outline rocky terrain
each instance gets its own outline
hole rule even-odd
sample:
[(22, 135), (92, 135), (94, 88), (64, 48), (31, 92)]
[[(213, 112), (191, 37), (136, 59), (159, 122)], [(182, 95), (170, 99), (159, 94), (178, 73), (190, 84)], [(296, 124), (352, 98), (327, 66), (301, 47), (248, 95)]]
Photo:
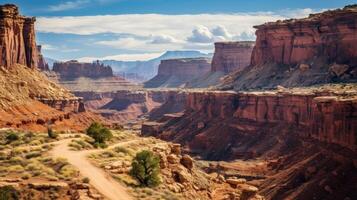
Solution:
[(311, 14), (308, 18), (302, 19), (295, 19), (266, 23), (262, 25), (255, 26), (257, 39), (252, 55), (252, 60), (251, 67), (247, 68), (241, 72), (233, 74), (226, 78), (224, 86), (221, 88), (238, 90), (275, 88), (278, 84), (286, 87), (307, 86), (317, 84), (340, 82), (357, 82), (356, 67), (357, 65), (355, 44), (356, 40), (357, 7), (354, 5), (339, 9), (316, 14)]
[(38, 66), (37, 64), (38, 69), (40, 69), (42, 71), (47, 71), (51, 70), (49, 68), (49, 66), (46, 60), (42, 54), (42, 50), (41, 52), (42, 47), (41, 45), (37, 45), (38, 57), (39, 58), (38, 61)]
[(210, 71), (210, 59), (206, 58), (185, 58), (183, 59), (178, 59), (162, 60), (159, 66), (158, 75), (148, 81), (144, 83), (144, 87), (149, 88), (157, 88), (161, 87), (166, 88), (173, 88), (184, 87), (186, 83), (207, 73)]

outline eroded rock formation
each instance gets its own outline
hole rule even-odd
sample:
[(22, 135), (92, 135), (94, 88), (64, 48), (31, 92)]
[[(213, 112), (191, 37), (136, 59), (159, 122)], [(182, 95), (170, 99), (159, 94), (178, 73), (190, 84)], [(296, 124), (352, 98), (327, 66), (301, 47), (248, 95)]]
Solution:
[(20, 15), (19, 11), (17, 6), (10, 4), (0, 5), (0, 66), (6, 66), (4, 67), (9, 68), (16, 64), (21, 64), (27, 66), (31, 68), (35, 68), (38, 63), (38, 53), (35, 39), (35, 35), (34, 24), (36, 19), (33, 17), (25, 17)]
[(357, 43), (357, 5), (352, 5), (344, 8), (311, 15), (307, 18), (301, 19), (295, 19), (266, 23), (259, 26), (255, 26), (257, 39), (252, 55), (251, 66), (244, 70), (240, 73), (232, 74), (223, 81), (224, 88), (237, 90), (258, 89), (269, 89), (281, 85), (286, 87), (307, 86), (319, 84), (342, 82), (357, 82), (357, 51), (355, 43)]
[(294, 65), (305, 62), (308, 62), (317, 57), (325, 60), (329, 63), (336, 62), (342, 64), (347, 64), (353, 66), (357, 65), (357, 47), (353, 44), (357, 43), (357, 6), (344, 7), (346, 8), (315, 14), (311, 14), (308, 18), (295, 20), (288, 20), (271, 23), (267, 23), (259, 26), (255, 26), (257, 35), (256, 46), (253, 52), (252, 61), (252, 65), (259, 65), (271, 62), (281, 64)]
[(251, 56), (255, 42), (251, 41), (242, 41), (238, 42), (219, 42), (215, 43), (215, 51), (214, 56), (212, 62), (212, 72), (221, 71), (227, 74), (237, 70), (239, 71), (243, 69), (250, 64)]
[(42, 50), (41, 52), (42, 46), (40, 45), (37, 46), (38, 56), (38, 62), (37, 67), (42, 71), (47, 71), (51, 70), (49, 68), (49, 66), (44, 57), (42, 54)]
[(98, 62), (88, 63), (82, 63), (75, 60), (70, 60), (72, 61), (54, 63), (53, 67), (53, 71), (59, 74), (62, 80), (63, 79), (73, 79), (81, 77), (85, 77), (92, 78), (96, 79), (106, 77), (113, 77), (113, 72), (111, 67), (110, 66), (106, 66)]
[(145, 87), (149, 88), (164, 87), (182, 87), (188, 82), (192, 80), (209, 72), (210, 70), (210, 59), (206, 58), (186, 58), (184, 59), (178, 59), (162, 60), (159, 66), (158, 75), (153, 78), (145, 83)]

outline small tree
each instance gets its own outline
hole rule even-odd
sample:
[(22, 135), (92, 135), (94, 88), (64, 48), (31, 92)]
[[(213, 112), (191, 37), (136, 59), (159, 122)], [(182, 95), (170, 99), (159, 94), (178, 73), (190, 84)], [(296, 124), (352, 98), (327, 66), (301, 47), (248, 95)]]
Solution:
[(19, 135), (16, 133), (12, 131), (11, 131), (7, 133), (6, 136), (6, 143), (9, 144), (12, 142), (13, 142), (20, 139)]
[(4, 187), (0, 187), (0, 200), (18, 200), (19, 198), (19, 194), (17, 190), (12, 186), (2, 186)]
[(58, 135), (55, 131), (52, 131), (54, 130), (50, 127), (47, 128), (48, 136), (50, 138), (55, 139), (59, 136)]
[(132, 162), (132, 168), (130, 172), (131, 176), (138, 180), (142, 187), (143, 186), (154, 187), (158, 185), (160, 183), (159, 174), (159, 166), (160, 158), (156, 156), (150, 151), (145, 150), (136, 154), (135, 158)]
[(109, 129), (105, 127), (102, 124), (95, 122), (93, 123), (92, 123), (86, 131), (87, 135), (93, 138), (96, 144), (105, 144), (106, 141), (111, 139), (112, 137), (112, 135)]

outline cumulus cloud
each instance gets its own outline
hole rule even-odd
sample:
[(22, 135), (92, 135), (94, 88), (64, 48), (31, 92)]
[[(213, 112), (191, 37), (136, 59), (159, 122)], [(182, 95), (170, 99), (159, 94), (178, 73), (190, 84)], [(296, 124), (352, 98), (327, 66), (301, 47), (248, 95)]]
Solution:
[(152, 36), (152, 40), (151, 43), (154, 44), (164, 44), (173, 43), (180, 42), (173, 37), (169, 35), (155, 35), (157, 36)]
[(187, 38), (187, 39), (189, 42), (200, 43), (209, 43), (213, 42), (213, 35), (209, 29), (207, 27), (203, 26), (199, 26), (192, 31), (192, 35)]

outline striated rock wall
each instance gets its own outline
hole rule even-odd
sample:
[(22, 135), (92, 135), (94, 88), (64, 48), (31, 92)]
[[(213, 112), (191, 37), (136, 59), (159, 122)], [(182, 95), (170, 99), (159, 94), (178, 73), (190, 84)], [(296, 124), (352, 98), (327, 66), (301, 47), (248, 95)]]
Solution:
[(182, 87), (188, 82), (192, 80), (209, 72), (210, 70), (210, 59), (206, 58), (186, 58), (182, 59), (178, 59), (162, 60), (158, 70), (158, 75), (148, 81), (144, 84), (146, 88), (167, 87)]
[(312, 94), (268, 93), (229, 93), (225, 92), (211, 93), (207, 92), (201, 93), (197, 93), (193, 92), (188, 94), (187, 104), (186, 109), (192, 112), (198, 112), (205, 115), (208, 119), (219, 118), (225, 119), (233, 117), (236, 121), (245, 120), (257, 123), (280, 123), (297, 126), (307, 131), (301, 133), (302, 137), (311, 137), (323, 142), (332, 143), (357, 151), (357, 145), (356, 141), (357, 137), (357, 98), (343, 99), (336, 96), (321, 96), (317, 94)]
[(250, 64), (251, 60), (251, 56), (255, 42), (253, 41), (241, 41), (239, 42), (219, 42), (215, 43), (215, 51), (212, 62), (212, 67), (211, 71), (214, 72), (220, 71), (226, 74), (230, 73), (234, 71), (239, 71), (243, 69)]
[(111, 67), (109, 66), (105, 66), (102, 64), (98, 62), (90, 63), (82, 63), (75, 60), (71, 60), (66, 62), (54, 63), (53, 67), (53, 71), (59, 74), (60, 74), (61, 79), (73, 79), (81, 77), (95, 78), (95, 79), (99, 78), (108, 77), (113, 77), (113, 72)]
[(31, 68), (35, 68), (38, 63), (38, 53), (35, 39), (35, 35), (34, 24), (36, 19), (34, 17), (30, 18), (22, 16), (19, 13), (18, 7), (14, 5), (10, 4), (0, 5), (0, 66), (6, 66), (4, 67), (9, 68), (16, 64), (21, 64), (27, 66)]
[(42, 71), (48, 71), (50, 70), (49, 67), (48, 63), (47, 63), (42, 54), (42, 50), (41, 52), (42, 46), (40, 45), (37, 46), (38, 56), (38, 65), (37, 63), (38, 68)]
[(310, 61), (315, 58), (320, 58), (329, 63), (335, 62), (355, 66), (357, 65), (357, 48), (355, 44), (357, 43), (357, 5), (317, 14), (311, 14), (308, 18), (295, 20), (295, 19), (262, 24), (256, 27), (256, 45), (253, 51), (252, 58), (252, 65), (261, 65), (267, 63), (274, 63), (292, 65)]

